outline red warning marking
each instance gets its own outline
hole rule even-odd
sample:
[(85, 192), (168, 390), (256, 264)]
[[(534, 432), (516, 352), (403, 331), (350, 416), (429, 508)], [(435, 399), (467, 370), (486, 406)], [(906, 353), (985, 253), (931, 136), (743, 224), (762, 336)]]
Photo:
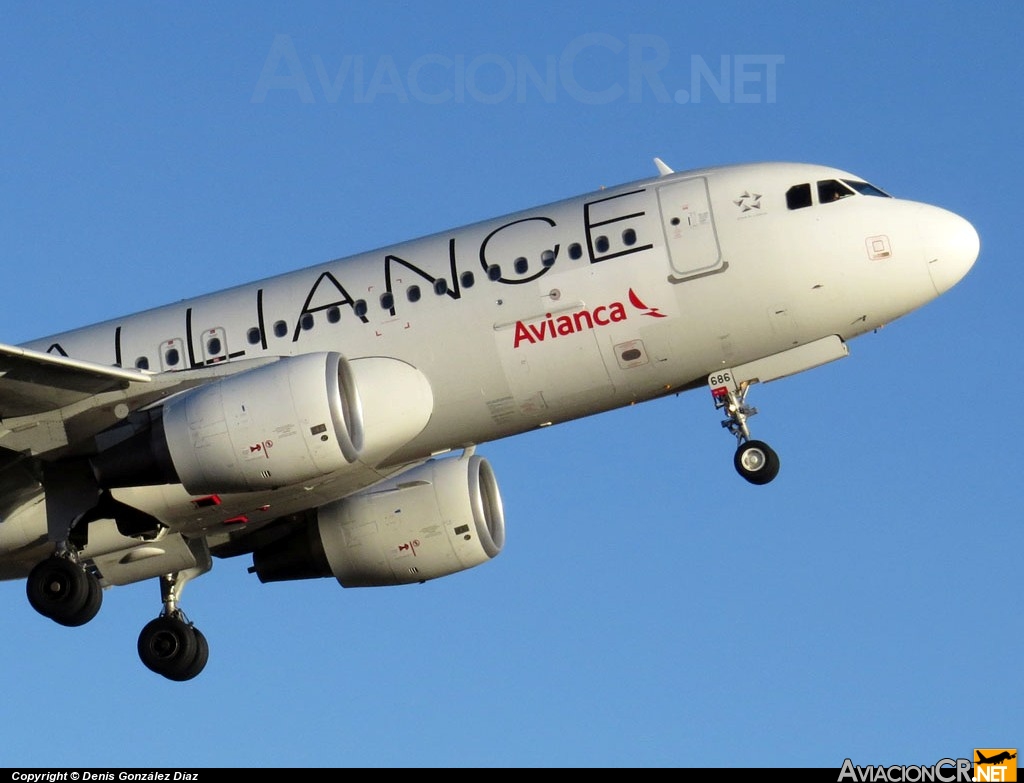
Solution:
[(405, 551), (410, 553), (416, 556), (416, 549), (421, 545), (419, 540), (413, 540), (402, 544), (398, 546), (398, 551), (401, 552)]

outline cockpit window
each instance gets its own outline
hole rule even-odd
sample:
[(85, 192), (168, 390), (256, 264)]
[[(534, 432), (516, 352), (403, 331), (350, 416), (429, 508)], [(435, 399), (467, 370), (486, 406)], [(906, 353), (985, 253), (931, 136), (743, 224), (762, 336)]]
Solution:
[(817, 183), (819, 203), (824, 204), (855, 195), (855, 191), (838, 180), (822, 180)]
[[(818, 204), (825, 204), (855, 195), (864, 195), (891, 198), (889, 194), (866, 182), (857, 180), (842, 180), (833, 179), (817, 181)], [(812, 190), (810, 182), (792, 186), (786, 193), (787, 209), (794, 210), (812, 206)]]
[(786, 193), (787, 207), (791, 210), (812, 206), (811, 191), (811, 187), (809, 183), (792, 186)]
[(853, 180), (843, 180), (844, 183), (863, 195), (892, 198), (889, 194), (874, 186), (866, 182)]

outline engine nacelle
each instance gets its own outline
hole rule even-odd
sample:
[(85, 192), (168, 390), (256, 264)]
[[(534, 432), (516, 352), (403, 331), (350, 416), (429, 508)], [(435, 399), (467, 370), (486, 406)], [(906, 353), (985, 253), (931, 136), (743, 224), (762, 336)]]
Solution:
[(269, 489), (292, 484), (338, 470), (358, 459), (364, 437), (361, 402), (348, 362), (336, 353), (317, 353), (290, 358), (205, 385), (170, 400), (163, 407), (163, 430), (170, 458), (183, 486), (191, 493), (221, 493)]
[(93, 457), (91, 464), (99, 485), (104, 488), (179, 482), (191, 494), (215, 494), (267, 490), (309, 481), (343, 470), (365, 469), (367, 485), (378, 478), (371, 470), (385, 457), (405, 444), (425, 428), (433, 409), (433, 397), (428, 381), (417, 369), (399, 360), (377, 357), (349, 361), (333, 351), (301, 355), (228, 376), (184, 392), (168, 400), (140, 432)]
[(421, 582), (463, 571), (494, 558), (504, 547), (505, 535), (503, 505), (494, 473), (486, 459), (475, 456), (457, 458), (433, 459), (360, 493), (318, 508), (288, 536), (253, 552), (253, 570), (263, 582), (334, 576), (343, 587), (385, 586)]

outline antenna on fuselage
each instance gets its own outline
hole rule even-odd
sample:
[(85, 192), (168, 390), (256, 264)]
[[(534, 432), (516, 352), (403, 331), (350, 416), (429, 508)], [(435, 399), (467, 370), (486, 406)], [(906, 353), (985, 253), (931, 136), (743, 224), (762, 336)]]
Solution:
[(660, 176), (665, 176), (674, 173), (674, 170), (664, 163), (658, 156), (653, 159)]

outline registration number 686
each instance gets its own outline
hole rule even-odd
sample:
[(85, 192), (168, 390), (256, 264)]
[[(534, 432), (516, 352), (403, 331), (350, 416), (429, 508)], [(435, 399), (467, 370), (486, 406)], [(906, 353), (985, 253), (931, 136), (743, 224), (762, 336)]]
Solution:
[(732, 383), (732, 374), (728, 371), (721, 371), (710, 374), (708, 378), (708, 383), (712, 388), (731, 385)]

